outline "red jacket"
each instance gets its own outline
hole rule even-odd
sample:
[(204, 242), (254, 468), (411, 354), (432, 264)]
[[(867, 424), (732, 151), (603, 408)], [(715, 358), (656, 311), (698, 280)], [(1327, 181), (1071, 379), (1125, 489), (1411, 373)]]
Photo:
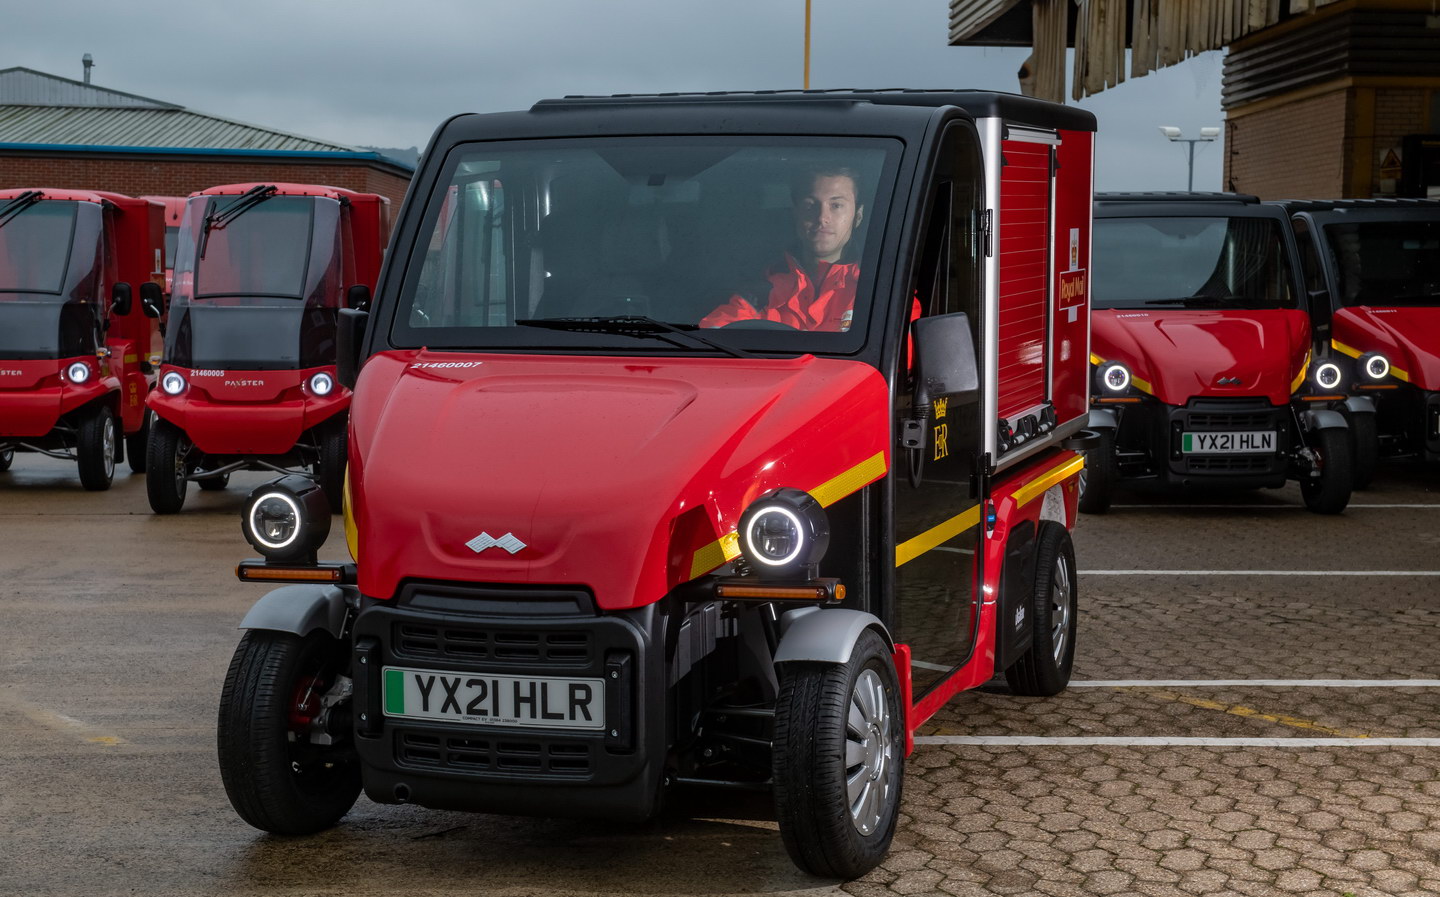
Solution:
[(720, 327), (735, 321), (761, 319), (780, 322), (807, 331), (844, 331), (850, 328), (859, 277), (859, 264), (843, 262), (833, 263), (817, 262), (818, 284), (804, 267), (787, 251), (783, 260), (767, 270), (765, 276), (769, 283), (768, 296), (746, 296), (738, 293), (701, 320), (700, 327)]

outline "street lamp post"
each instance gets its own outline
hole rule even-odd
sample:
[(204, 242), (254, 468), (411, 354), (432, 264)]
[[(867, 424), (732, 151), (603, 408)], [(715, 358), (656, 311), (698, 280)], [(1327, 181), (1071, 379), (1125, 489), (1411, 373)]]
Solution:
[(1172, 142), (1181, 142), (1189, 144), (1189, 169), (1187, 191), (1193, 191), (1193, 179), (1195, 144), (1202, 142), (1214, 142), (1220, 134), (1220, 127), (1201, 127), (1199, 138), (1183, 138), (1181, 128), (1173, 126), (1160, 126), (1159, 130)]

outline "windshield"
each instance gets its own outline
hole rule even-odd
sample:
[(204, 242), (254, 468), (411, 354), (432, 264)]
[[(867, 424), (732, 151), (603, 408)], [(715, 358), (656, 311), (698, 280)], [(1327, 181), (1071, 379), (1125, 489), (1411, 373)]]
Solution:
[(1413, 221), (1378, 221), (1328, 225), (1324, 228), (1339, 274), (1340, 302), (1346, 306), (1440, 306), (1440, 221)]
[(166, 336), (166, 361), (183, 367), (245, 370), (293, 369), (332, 365), (335, 358), (335, 325), (343, 291), (340, 204), (330, 198), (278, 195), (263, 199), (206, 231), (206, 216), (221, 215), (240, 197), (194, 196), (187, 202), (176, 251), (169, 325)]
[[(654, 138), (486, 145), (453, 153), (445, 187), (432, 197), (416, 259), (409, 270), (390, 337), (397, 346), (605, 349), (644, 352), (732, 352), (735, 347), (814, 352), (853, 352), (861, 346), (870, 303), (870, 278), (898, 144), (888, 140)], [(701, 338), (683, 338), (677, 328)]]
[(1102, 309), (1155, 308), (1265, 309), (1298, 307), (1279, 223), (1269, 218), (1157, 217), (1152, 218), (1097, 218), (1094, 223), (1094, 280), (1093, 307)]
[(59, 294), (63, 287), (75, 224), (78, 204), (74, 202), (40, 201), (19, 213), (0, 227), (0, 291), (33, 292)]

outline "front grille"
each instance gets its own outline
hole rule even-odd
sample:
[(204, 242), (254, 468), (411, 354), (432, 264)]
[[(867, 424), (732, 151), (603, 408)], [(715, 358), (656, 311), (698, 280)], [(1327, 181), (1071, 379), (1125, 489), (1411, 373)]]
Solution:
[(550, 668), (583, 667), (591, 665), (594, 658), (591, 634), (585, 631), (521, 630), (480, 626), (446, 626), (396, 622), (393, 629), (392, 649), (397, 656), (431, 659), (446, 659), (464, 662), (498, 661), (514, 665), (532, 665)]
[(1203, 473), (1268, 473), (1275, 462), (1275, 456), (1267, 454), (1266, 455), (1202, 456), (1186, 456), (1185, 461), (1186, 472)]
[(1235, 431), (1275, 429), (1275, 418), (1273, 412), (1265, 411), (1243, 412), (1211, 412), (1191, 411), (1185, 420), (1186, 429), (1190, 431)]
[(523, 773), (537, 775), (584, 776), (590, 773), (592, 764), (590, 746), (583, 743), (549, 743), (518, 740), (512, 737), (489, 738), (483, 737), (451, 737), (440, 735), (427, 735), (401, 731), (396, 736), (396, 762), (402, 766), (470, 772), (486, 771)]

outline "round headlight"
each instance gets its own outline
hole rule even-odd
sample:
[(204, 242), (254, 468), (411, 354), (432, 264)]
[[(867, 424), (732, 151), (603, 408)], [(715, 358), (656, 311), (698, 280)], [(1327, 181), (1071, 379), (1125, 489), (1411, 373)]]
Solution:
[(1131, 376), (1126, 366), (1119, 363), (1112, 363), (1102, 367), (1100, 375), (1101, 383), (1106, 390), (1113, 392), (1122, 392), (1130, 386)]
[(323, 372), (319, 372), (312, 376), (309, 381), (309, 387), (311, 392), (315, 395), (323, 397), (331, 393), (334, 387), (334, 379), (330, 374)]
[(1332, 362), (1325, 362), (1316, 367), (1314, 374), (1315, 384), (1326, 390), (1331, 390), (1339, 387), (1343, 377), (1340, 367)]
[(242, 511), (242, 531), (250, 544), (268, 560), (280, 562), (314, 562), (316, 553), (328, 537), (331, 523), (330, 509), (319, 486), (310, 478), (299, 475), (289, 475), (257, 487), (249, 496)]
[(91, 376), (91, 370), (89, 366), (83, 362), (73, 362), (67, 369), (66, 373), (69, 380), (74, 383), (78, 384), (82, 384), (88, 381)]
[(161, 378), (161, 387), (164, 392), (169, 395), (177, 395), (184, 391), (187, 385), (184, 376), (179, 373), (174, 371), (169, 371)]
[(741, 548), (745, 557), (760, 576), (768, 578), (813, 578), (818, 574), (817, 565), (828, 547), (829, 535), (828, 519), (819, 503), (805, 491), (796, 489), (780, 489), (758, 498), (743, 514), (740, 523)]
[(1366, 377), (1376, 381), (1384, 379), (1390, 372), (1390, 363), (1384, 355), (1379, 353), (1370, 353), (1360, 358), (1361, 370)]

